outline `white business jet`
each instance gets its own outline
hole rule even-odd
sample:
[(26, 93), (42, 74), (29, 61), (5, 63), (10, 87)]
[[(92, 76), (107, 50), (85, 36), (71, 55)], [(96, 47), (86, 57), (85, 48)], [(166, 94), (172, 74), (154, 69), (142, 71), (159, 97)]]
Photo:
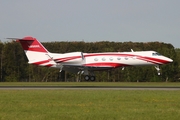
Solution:
[[(113, 52), (93, 53), (73, 52), (61, 54), (59, 53), (52, 53), (47, 50), (36, 38), (29, 36), (22, 38), (21, 39), (17, 38), (15, 40), (19, 42), (20, 42), (29, 61), (28, 63), (30, 64), (34, 64), (39, 66), (54, 67), (60, 69), (60, 71), (64, 70), (67, 71), (85, 75), (84, 78), (87, 82), (89, 80), (94, 81), (95, 79), (94, 71), (104, 70), (108, 70), (120, 67), (123, 69), (128, 66), (142, 66), (151, 65), (155, 66), (156, 69), (158, 73), (159, 76), (160, 74), (160, 70), (159, 65), (165, 64), (173, 62), (173, 60), (158, 53), (159, 52), (151, 51), (133, 51), (131, 48), (131, 52)], [(10, 39), (14, 39), (15, 38), (8, 38)]]

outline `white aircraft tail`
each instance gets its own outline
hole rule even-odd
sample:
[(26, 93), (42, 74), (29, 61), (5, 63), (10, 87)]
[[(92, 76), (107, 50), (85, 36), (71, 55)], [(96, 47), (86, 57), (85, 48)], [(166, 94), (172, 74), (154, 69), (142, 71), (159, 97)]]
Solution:
[(20, 42), (22, 47), (23, 47), (25, 53), (29, 61), (28, 63), (31, 64), (39, 65), (43, 66), (47, 66), (48, 67), (52, 66), (56, 64), (52, 59), (48, 53), (50, 53), (47, 50), (37, 39), (30, 36), (26, 37), (25, 37), (21, 39), (16, 39), (16, 41)]

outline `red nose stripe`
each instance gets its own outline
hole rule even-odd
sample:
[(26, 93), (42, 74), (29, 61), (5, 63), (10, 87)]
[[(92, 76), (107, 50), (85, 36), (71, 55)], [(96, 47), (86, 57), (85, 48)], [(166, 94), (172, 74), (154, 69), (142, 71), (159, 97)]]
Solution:
[(169, 62), (169, 61), (161, 59), (154, 58), (146, 57), (139, 57), (138, 59), (144, 60), (155, 64), (164, 64)]

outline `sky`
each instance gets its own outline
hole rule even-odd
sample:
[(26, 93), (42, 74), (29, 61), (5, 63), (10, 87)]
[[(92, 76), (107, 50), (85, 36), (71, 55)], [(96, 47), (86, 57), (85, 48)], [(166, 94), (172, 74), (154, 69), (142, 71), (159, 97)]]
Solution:
[(180, 48), (180, 0), (0, 0), (0, 40), (5, 41), (7, 37), (12, 37), (21, 38), (25, 36), (32, 36), (36, 38), (41, 42), (62, 41), (79, 41), (92, 42), (103, 41), (126, 42), (130, 41), (135, 42), (151, 42), (156, 41), (168, 43), (172, 44), (176, 48)]

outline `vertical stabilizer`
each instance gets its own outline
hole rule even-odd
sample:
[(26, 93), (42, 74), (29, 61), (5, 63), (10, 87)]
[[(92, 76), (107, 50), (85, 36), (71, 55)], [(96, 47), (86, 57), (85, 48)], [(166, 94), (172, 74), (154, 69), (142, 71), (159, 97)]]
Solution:
[(55, 64), (54, 61), (52, 65), (52, 61), (48, 58), (48, 54), (49, 52), (47, 50), (37, 39), (30, 36), (26, 36), (28, 37), (25, 37), (21, 39), (16, 39), (16, 41), (20, 42), (22, 47), (23, 48), (26, 55), (29, 61), (28, 63), (33, 64), (44, 66), (48, 66), (49, 67), (54, 65)]
[(21, 44), (24, 50), (27, 51), (41, 52), (46, 53), (48, 52), (44, 46), (35, 38), (28, 36), (29, 37), (25, 37), (21, 39), (17, 39), (17, 42), (18, 40)]

